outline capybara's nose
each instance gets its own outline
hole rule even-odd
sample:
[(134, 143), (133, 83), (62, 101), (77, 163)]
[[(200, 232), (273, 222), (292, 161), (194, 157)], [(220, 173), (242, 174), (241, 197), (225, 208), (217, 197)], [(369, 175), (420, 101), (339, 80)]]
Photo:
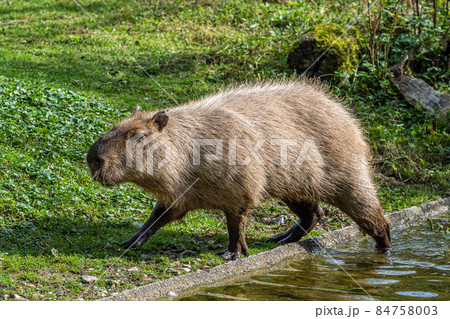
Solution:
[(93, 162), (96, 166), (101, 167), (104, 162), (104, 160), (98, 157), (94, 157), (92, 161), (92, 164)]

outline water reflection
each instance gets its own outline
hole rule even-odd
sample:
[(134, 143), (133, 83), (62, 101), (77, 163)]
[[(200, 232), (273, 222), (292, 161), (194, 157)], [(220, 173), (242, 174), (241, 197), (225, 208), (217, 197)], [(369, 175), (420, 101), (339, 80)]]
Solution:
[(424, 298), (431, 298), (439, 296), (437, 295), (439, 294), (429, 292), (419, 291), (401, 291), (397, 292), (394, 292), (399, 295), (415, 297)]
[(399, 280), (394, 280), (378, 278), (370, 278), (367, 280), (367, 284), (372, 285), (386, 285), (393, 284), (399, 282)]

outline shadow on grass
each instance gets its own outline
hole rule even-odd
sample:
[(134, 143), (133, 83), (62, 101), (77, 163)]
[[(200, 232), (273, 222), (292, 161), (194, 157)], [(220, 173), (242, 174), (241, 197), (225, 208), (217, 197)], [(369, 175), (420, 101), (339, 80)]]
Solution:
[[(166, 257), (174, 259), (181, 257), (181, 253), (186, 250), (191, 250), (198, 255), (206, 253), (215, 253), (226, 248), (228, 243), (228, 233), (223, 229), (206, 234), (198, 229), (189, 229), (185, 226), (179, 227), (173, 225), (167, 225), (161, 229), (146, 242), (143, 246), (136, 250), (126, 251), (120, 247), (120, 243), (133, 235), (138, 229), (128, 223), (111, 221), (95, 222), (80, 218), (72, 220), (62, 216), (54, 217), (38, 217), (21, 222), (12, 228), (6, 228), (0, 229), (0, 251), (9, 255), (31, 256), (76, 255), (92, 259), (114, 258), (119, 257), (124, 259), (139, 260), (144, 253), (147, 259), (155, 259), (161, 257)], [(246, 236), (249, 247), (254, 248), (256, 243), (262, 239), (251, 236)], [(176, 230), (172, 228), (184, 228)]]

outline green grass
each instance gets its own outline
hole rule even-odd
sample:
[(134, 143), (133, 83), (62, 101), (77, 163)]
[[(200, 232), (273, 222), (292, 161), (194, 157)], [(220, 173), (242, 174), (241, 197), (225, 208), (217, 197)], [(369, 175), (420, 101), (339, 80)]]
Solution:
[[(280, 1), (200, 1), (196, 2), (146, 1), (81, 1), (84, 7), (102, 27), (95, 22), (73, 1), (4, 1), (0, 6), (0, 200), (0, 296), (13, 293), (35, 300), (71, 299), (93, 299), (139, 285), (174, 276), (180, 268), (198, 269), (223, 263), (214, 253), (227, 245), (226, 225), (220, 212), (193, 211), (183, 220), (164, 227), (140, 251), (129, 251), (123, 255), (119, 243), (137, 231), (136, 224), (147, 219), (156, 200), (130, 184), (108, 189), (91, 181), (84, 161), (84, 155), (94, 141), (139, 104), (145, 109), (170, 107), (201, 96), (216, 91), (227, 84), (261, 78), (275, 78), (294, 74), (287, 66), (287, 54), (300, 34), (317, 23), (332, 22), (345, 24), (363, 11), (358, 4), (343, 1), (332, 4), (325, 1), (306, 2)], [(374, 151), (380, 197), (386, 211), (412, 206), (448, 194), (450, 174), (448, 168), (450, 148), (448, 128), (422, 112), (405, 106), (389, 107), (389, 100), (399, 95), (393, 87), (387, 94), (384, 87), (368, 88), (363, 85), (372, 80), (372, 74), (360, 72), (353, 87), (332, 83), (332, 90), (345, 99), (362, 122)], [(285, 213), (274, 201), (256, 209), (249, 222), (247, 237), (251, 255), (275, 246), (263, 243), (267, 237), (286, 229), (290, 225), (276, 226), (264, 224), (261, 219)], [(346, 217), (329, 207), (330, 215), (311, 236), (347, 223)], [(101, 279), (92, 286), (81, 283), (81, 275), (95, 275)], [(185, 250), (194, 250), (195, 256), (179, 256)], [(156, 80), (171, 96), (165, 93), (148, 75)]]

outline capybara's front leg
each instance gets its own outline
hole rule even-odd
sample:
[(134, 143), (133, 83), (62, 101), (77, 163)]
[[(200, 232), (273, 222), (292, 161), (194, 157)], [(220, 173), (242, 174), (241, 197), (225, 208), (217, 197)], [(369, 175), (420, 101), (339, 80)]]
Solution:
[(227, 227), (229, 235), (229, 242), (228, 249), (217, 254), (226, 260), (234, 260), (241, 257), (239, 256), (242, 254), (248, 257), (249, 253), (248, 248), (246, 244), (245, 235), (245, 230), (247, 218), (249, 211), (244, 209), (243, 211), (233, 212), (225, 212), (227, 220)]
[(160, 228), (174, 220), (182, 218), (185, 215), (186, 211), (182, 211), (177, 209), (171, 208), (167, 208), (162, 202), (158, 201), (155, 206), (150, 217), (146, 223), (141, 227), (141, 229), (128, 240), (122, 243), (121, 246), (126, 249), (132, 248), (136, 248), (142, 246), (148, 239), (152, 235)]

